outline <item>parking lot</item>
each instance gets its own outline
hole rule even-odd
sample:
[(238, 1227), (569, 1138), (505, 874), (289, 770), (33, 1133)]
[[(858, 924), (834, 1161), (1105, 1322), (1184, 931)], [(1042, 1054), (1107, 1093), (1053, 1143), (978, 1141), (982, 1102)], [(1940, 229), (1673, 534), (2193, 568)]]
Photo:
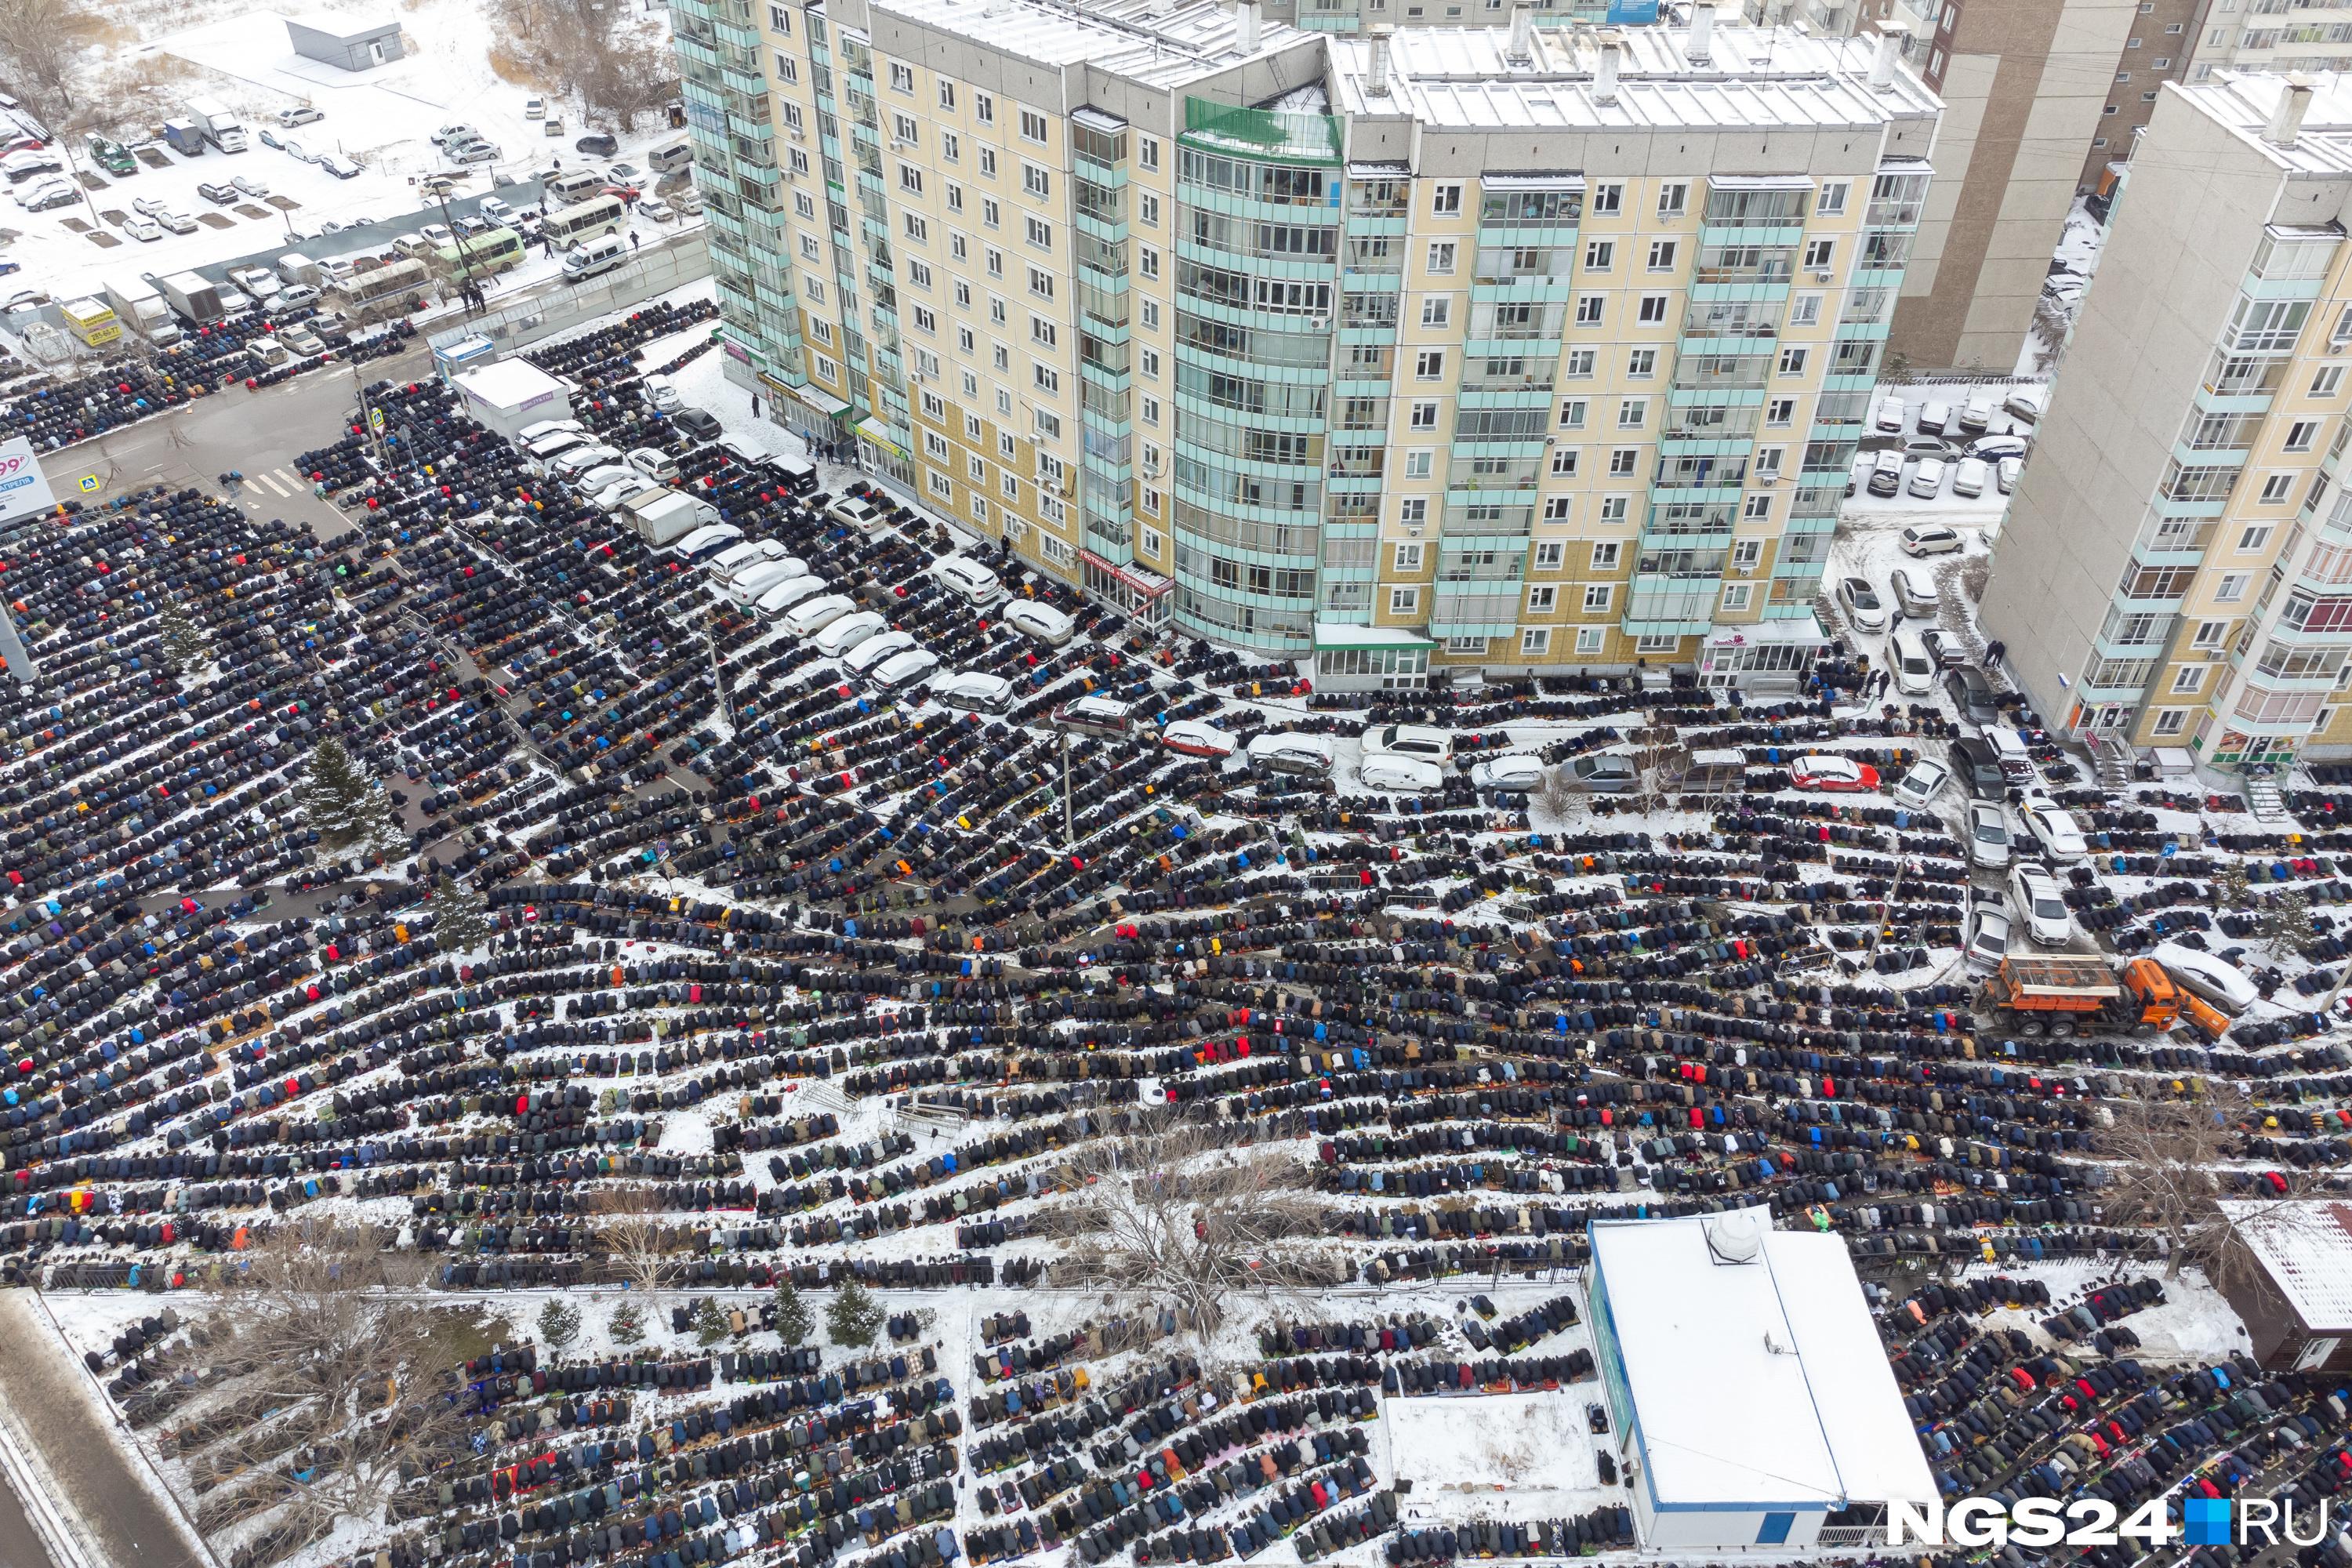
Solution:
[[(1849, 1239), (1928, 1457), (1948, 1488), (2171, 1498), (2187, 1477), (2278, 1476), (2332, 1493), (2352, 1471), (2329, 1388), (2231, 1362), (2243, 1331), (2197, 1271), (2171, 1278), (2163, 1227), (2117, 1204), (2105, 1110), (2210, 1093), (2224, 1191), (2341, 1190), (2351, 1057), (2318, 1005), (2345, 962), (2332, 787), (2307, 780), (2277, 822), (2176, 780), (2106, 780), (2039, 731), (1975, 638), (1967, 577), (1984, 543), (1913, 557), (1895, 520), (1850, 529), (1832, 562), (1833, 647), (1786, 693), (1598, 675), (1357, 696), (1320, 690), (1310, 670), (1160, 636), (779, 439), (715, 398), (716, 441), (656, 389), (710, 385), (709, 307), (687, 299), (532, 347), (530, 359), (582, 387), (572, 418), (504, 438), (467, 419), (437, 382), (396, 381), (311, 383), (312, 444), (248, 472), (235, 505), (205, 480), (115, 491), (10, 561), (44, 682), (5, 700), (12, 1088), (0, 1270), (59, 1301), (70, 1350), (192, 1513), (240, 1562), (627, 1562), (764, 1552), (771, 1562), (1244, 1559), (1274, 1548), (1360, 1563), (1632, 1552), (1621, 1472), (1579, 1466), (1536, 1521), (1503, 1519), (1470, 1488), (1409, 1497), (1384, 1415), (1397, 1399), (1547, 1401), (1531, 1431), (1583, 1431), (1600, 1386), (1574, 1293), (1589, 1218), (1758, 1205)], [(305, 1461), (232, 1420), (245, 1373), (208, 1374), (198, 1288), (278, 1229), (317, 1216), (375, 1225), (407, 1293), (489, 1317), (479, 1352), (447, 1369), (466, 1427), (382, 1517), (328, 1539), (252, 1500)], [(1278, 1293), (1236, 1279), (1223, 1318), (1103, 1281), (1056, 1218), (1117, 1177), (1087, 1150), (1150, 1150), (1173, 1119), (1296, 1194), (1305, 1231), (1236, 1250), (1293, 1281)], [(780, 1281), (824, 1304), (867, 1287), (887, 1318), (876, 1346), (823, 1342), (820, 1373), (771, 1361)], [(296, 797), (325, 739), (347, 747), (391, 826), (341, 843)], [(2171, 949), (2220, 997), (2152, 1032), (2099, 989)], [(2076, 957), (2084, 1012), (2052, 1022), (1983, 990), (2007, 963)], [(656, 1215), (673, 1240), (630, 1289), (614, 1239), (631, 1214)], [(1895, 637), (1924, 626), (1951, 634), (1924, 691), (1895, 689)], [(1998, 953), (1963, 952), (1996, 900), (2013, 923)], [(559, 1298), (588, 1318), (568, 1348), (535, 1327)], [(1878, 626), (1833, 587), (1847, 575), (1884, 595)], [(1916, 565), (1921, 602), (1895, 626), (1895, 570)], [(655, 1309), (642, 1341), (615, 1338), (614, 1318), (640, 1300)], [(2017, 868), (2045, 869), (2058, 912), (2036, 911)], [(2209, 1329), (2138, 1337), (2165, 1310)], [(1141, 1418), (1168, 1457), (1117, 1436)]]

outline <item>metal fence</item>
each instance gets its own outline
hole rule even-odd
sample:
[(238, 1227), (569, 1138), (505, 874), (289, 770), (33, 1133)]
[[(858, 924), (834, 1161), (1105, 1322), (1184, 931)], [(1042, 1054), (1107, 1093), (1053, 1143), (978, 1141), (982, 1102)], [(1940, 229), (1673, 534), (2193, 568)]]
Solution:
[(659, 294), (710, 275), (709, 254), (699, 227), (635, 250), (625, 266), (572, 286), (558, 284), (531, 299), (496, 308), (480, 316), (453, 320), (447, 327), (427, 333), (427, 341), (436, 351), (477, 335), (491, 340), (502, 356), (593, 320), (641, 303)]

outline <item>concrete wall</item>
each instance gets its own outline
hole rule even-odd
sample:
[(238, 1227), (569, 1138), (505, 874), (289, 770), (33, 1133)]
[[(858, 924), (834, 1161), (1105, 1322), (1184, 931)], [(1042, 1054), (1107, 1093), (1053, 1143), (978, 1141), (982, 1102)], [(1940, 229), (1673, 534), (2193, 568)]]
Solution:
[(629, 264), (576, 285), (556, 284), (552, 291), (470, 318), (453, 318), (449, 326), (429, 332), (427, 341), (436, 349), (474, 335), (486, 336), (498, 345), (500, 357), (600, 317), (640, 304), (657, 295), (710, 275), (709, 254), (699, 226), (634, 252)]
[(2006, 374), (2020, 353), (2117, 67), (2138, 16), (2135, 0), (1956, 0), (1922, 56), (1925, 79), (1948, 100), (1946, 132), (1936, 151), (1937, 188), (1891, 331), (1890, 348), (1923, 368), (1970, 364)]
[(2099, 271), (2089, 289), (2025, 472), (1997, 544), (1981, 615), (1987, 636), (2006, 642), (2009, 666), (2048, 723), (2063, 724), (2135, 542), (2280, 187), (2275, 166), (2174, 93), (2160, 103), (2116, 214)]
[[(190, 268), (212, 282), (225, 283), (230, 270), (251, 266), (274, 267), (279, 258), (293, 253), (318, 259), (384, 246), (400, 235), (416, 232), (427, 224), (446, 222), (444, 205), (437, 202), (394, 217), (312, 237), (289, 245), (282, 239), (253, 253), (201, 264)], [(497, 196), (519, 211), (538, 205), (541, 182), (531, 180), (464, 197), (450, 197), (445, 210), (451, 216), (474, 216), (484, 200)]]

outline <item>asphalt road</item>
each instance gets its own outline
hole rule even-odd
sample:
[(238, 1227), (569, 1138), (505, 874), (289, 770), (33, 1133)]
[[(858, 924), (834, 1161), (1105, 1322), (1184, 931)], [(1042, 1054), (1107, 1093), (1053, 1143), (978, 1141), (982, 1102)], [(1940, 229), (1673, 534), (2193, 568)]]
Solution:
[(11, 1486), (0, 1480), (0, 1568), (58, 1568), (32, 1529), (21, 1503)]

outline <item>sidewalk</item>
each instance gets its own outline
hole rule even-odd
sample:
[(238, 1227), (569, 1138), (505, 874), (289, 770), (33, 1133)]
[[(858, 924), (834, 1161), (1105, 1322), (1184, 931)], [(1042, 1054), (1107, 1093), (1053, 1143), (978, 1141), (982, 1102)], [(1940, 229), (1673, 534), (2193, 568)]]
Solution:
[(0, 1341), (15, 1352), (0, 1359), (0, 1444), (11, 1449), (11, 1470), (22, 1464), (31, 1485), (80, 1551), (76, 1555), (95, 1568), (184, 1568), (210, 1561), (156, 1489), (159, 1484), (143, 1460), (125, 1451), (129, 1439), (99, 1407), (100, 1396), (69, 1352), (31, 1291), (0, 1292)]

